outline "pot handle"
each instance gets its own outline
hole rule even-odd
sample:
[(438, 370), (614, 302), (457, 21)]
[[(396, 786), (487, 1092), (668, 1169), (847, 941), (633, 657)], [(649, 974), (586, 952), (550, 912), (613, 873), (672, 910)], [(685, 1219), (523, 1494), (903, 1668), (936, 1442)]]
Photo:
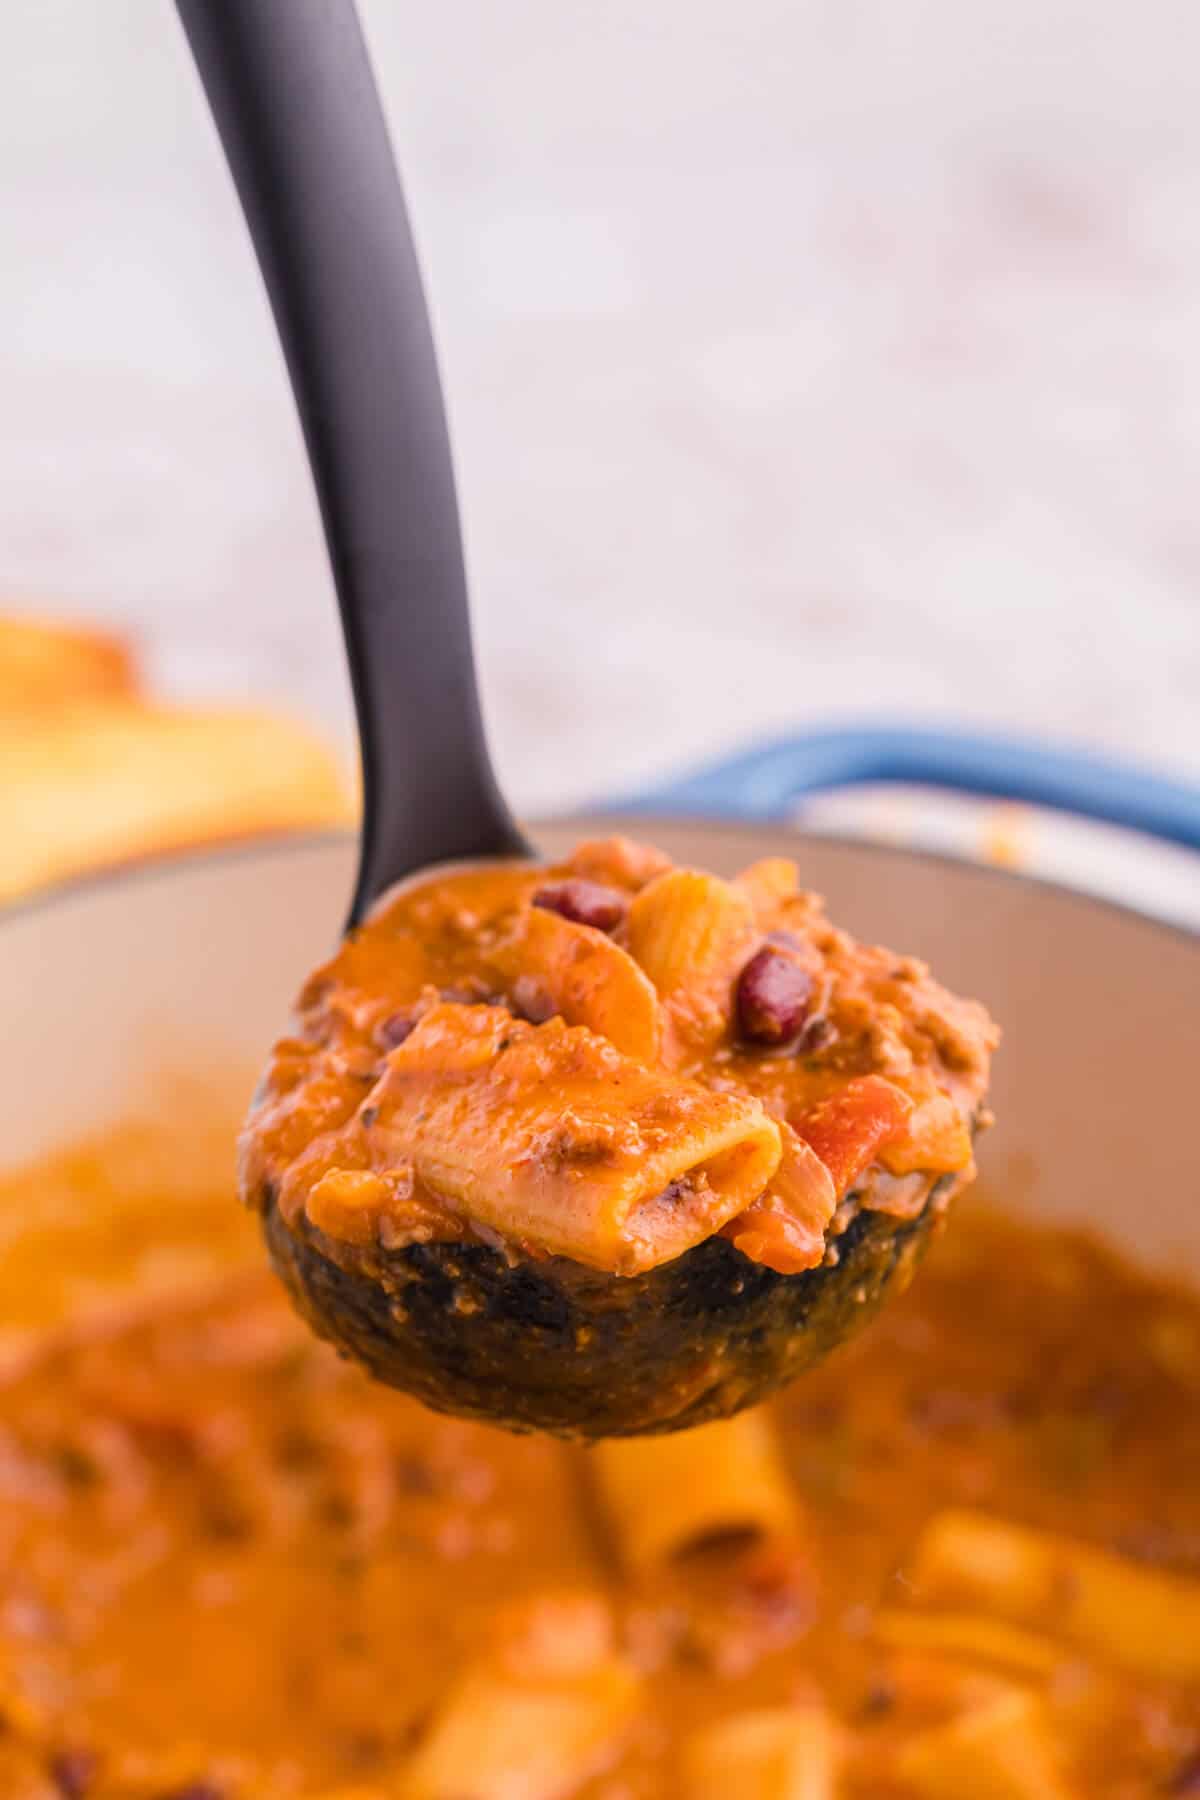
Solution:
[(621, 812), (770, 821), (785, 818), (802, 797), (820, 791), (870, 783), (920, 784), (1029, 803), (1140, 831), (1200, 851), (1200, 788), (1089, 752), (1045, 746), (1018, 739), (896, 727), (846, 727), (825, 729), (768, 742), (618, 803)]

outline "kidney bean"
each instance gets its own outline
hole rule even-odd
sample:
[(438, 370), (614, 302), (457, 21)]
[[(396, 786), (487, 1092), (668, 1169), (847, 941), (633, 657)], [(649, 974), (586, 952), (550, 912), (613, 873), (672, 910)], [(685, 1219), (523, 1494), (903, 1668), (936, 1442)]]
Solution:
[(79, 1748), (56, 1752), (50, 1759), (48, 1768), (51, 1779), (65, 1800), (85, 1800), (98, 1771), (98, 1760), (92, 1752)]
[(376, 1039), (382, 1048), (389, 1050), (399, 1047), (411, 1034), (417, 1023), (417, 1019), (411, 1012), (401, 1011), (388, 1016), (376, 1029)]
[(608, 932), (622, 921), (628, 905), (625, 896), (616, 890), (583, 878), (570, 878), (544, 886), (532, 897), (534, 906), (557, 913), (568, 920)]
[(895, 1687), (883, 1678), (877, 1678), (870, 1683), (863, 1697), (859, 1710), (859, 1717), (867, 1722), (886, 1717), (895, 1708), (897, 1696)]
[(768, 1046), (778, 1046), (791, 1041), (804, 1025), (813, 996), (815, 985), (813, 976), (804, 966), (782, 950), (768, 945), (759, 951), (744, 967), (737, 982), (736, 1003), (740, 1034), (747, 1041)]
[(556, 1013), (555, 1003), (537, 976), (522, 974), (514, 981), (511, 999), (512, 1007), (518, 1017), (536, 1025), (544, 1023)]
[(101, 1470), (93, 1457), (82, 1447), (68, 1441), (57, 1447), (54, 1460), (59, 1473), (71, 1488), (86, 1488), (95, 1486), (100, 1480)]
[(1200, 1748), (1198, 1748), (1177, 1767), (1171, 1778), (1166, 1791), (1171, 1795), (1200, 1795)]
[(156, 1800), (227, 1800), (225, 1790), (219, 1787), (215, 1783), (205, 1779), (199, 1779), (171, 1789), (156, 1797)]

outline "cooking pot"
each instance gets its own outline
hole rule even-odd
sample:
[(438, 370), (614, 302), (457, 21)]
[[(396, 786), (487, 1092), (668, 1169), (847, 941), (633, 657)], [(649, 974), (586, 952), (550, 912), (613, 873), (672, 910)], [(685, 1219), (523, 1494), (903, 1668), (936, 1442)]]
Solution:
[[(1200, 1112), (1200, 937), (1102, 900), (1010, 872), (897, 847), (801, 834), (768, 816), (785, 814), (800, 792), (846, 775), (846, 756), (812, 755), (810, 742), (774, 747), (638, 804), (638, 817), (592, 817), (548, 824), (534, 833), (552, 855), (582, 836), (624, 830), (646, 837), (677, 858), (729, 872), (764, 854), (794, 854), (804, 884), (826, 895), (831, 915), (857, 933), (929, 959), (947, 984), (984, 1000), (1005, 1027), (993, 1090), (998, 1126), (981, 1145), (982, 1173), (989, 1192), (1020, 1213), (1095, 1228), (1152, 1264), (1200, 1277), (1200, 1180), (1190, 1131)], [(7, 1161), (22, 1161), (121, 1116), (146, 1091), (148, 1073), (163, 1066), (221, 1075), (243, 1104), (267, 1044), (280, 1028), (303, 971), (326, 954), (340, 927), (354, 877), (355, 847), (346, 837), (256, 843), (149, 863), (55, 892), (11, 912), (0, 925), (0, 981), (12, 1023), (0, 1114)], [(1150, 783), (1158, 811), (1107, 791), (1086, 769), (1050, 792), (1024, 771), (973, 771), (968, 785), (1040, 798), (1130, 823), (1142, 822), (1187, 842), (1194, 796)], [(921, 763), (922, 778), (955, 779), (956, 760), (943, 756)], [(875, 779), (887, 774), (887, 758), (859, 756), (850, 774)], [(711, 816), (740, 811), (757, 815), (750, 824)], [(672, 804), (710, 817), (665, 817)], [(912, 757), (898, 771), (912, 778)]]

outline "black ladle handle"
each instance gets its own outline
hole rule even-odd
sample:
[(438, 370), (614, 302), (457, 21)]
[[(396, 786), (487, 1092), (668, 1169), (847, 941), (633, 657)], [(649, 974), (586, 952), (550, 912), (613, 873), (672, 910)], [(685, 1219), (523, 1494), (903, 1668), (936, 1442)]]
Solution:
[(360, 865), (350, 923), (393, 881), (427, 864), (454, 858), (527, 854), (528, 847), (496, 786), (485, 742), (475, 678), (459, 522), (446, 420), (427, 308), (396, 165), (353, 0), (176, 0), (243, 205), (282, 341), (318, 494), (340, 607), (359, 726), (364, 784), (364, 819)]

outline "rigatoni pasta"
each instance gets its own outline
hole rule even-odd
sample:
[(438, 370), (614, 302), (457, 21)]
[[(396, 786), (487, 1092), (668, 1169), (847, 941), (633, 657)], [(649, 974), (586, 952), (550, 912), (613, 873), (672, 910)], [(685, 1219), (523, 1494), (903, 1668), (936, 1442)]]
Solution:
[(1103, 1661), (1150, 1675), (1200, 1683), (1200, 1581), (1149, 1568), (1066, 1537), (1039, 1532), (984, 1514), (949, 1510), (933, 1519), (917, 1547), (912, 1570), (918, 1593), (929, 1600), (971, 1604), (1060, 1638)]
[(366, 1136), (389, 1169), (404, 1168), (473, 1221), (581, 1263), (629, 1274), (677, 1256), (742, 1211), (773, 1173), (779, 1161), (779, 1130), (756, 1101), (712, 1091), (623, 1057), (598, 1033), (554, 1019), (538, 1030), (502, 1007), (434, 1006), (393, 1054), (372, 1095)]
[(667, 1054), (676, 1062), (691, 1061), (712, 1050), (728, 1033), (733, 1013), (735, 977), (754, 951), (758, 936), (750, 900), (733, 884), (698, 870), (674, 869), (650, 882), (634, 899), (629, 908), (627, 927), (630, 949), (653, 983), (667, 1017)]
[(896, 1758), (896, 1774), (915, 1800), (1087, 1800), (1084, 1795), (1075, 1795), (1062, 1776), (1058, 1746), (1045, 1704), (1036, 1697), (1016, 1690), (985, 1707), (967, 1713), (945, 1725), (916, 1735), (901, 1748)]
[(1070, 1651), (1050, 1637), (983, 1614), (915, 1611), (890, 1608), (877, 1613), (871, 1628), (876, 1641), (891, 1647), (934, 1653), (972, 1665), (992, 1666), (1031, 1679), (1049, 1678), (1070, 1659)]
[(737, 1713), (692, 1734), (685, 1745), (682, 1762), (682, 1800), (837, 1800), (838, 1729), (826, 1710), (819, 1705), (803, 1704)]
[(598, 1444), (588, 1455), (602, 1504), (622, 1561), (633, 1570), (643, 1570), (706, 1544), (743, 1536), (790, 1537), (800, 1524), (794, 1490), (780, 1460), (768, 1414), (756, 1409), (679, 1434), (647, 1439), (614, 1440)]
[(736, 887), (748, 897), (757, 919), (769, 927), (776, 919), (781, 903), (792, 900), (799, 892), (799, 870), (793, 858), (774, 856), (760, 859), (742, 870), (735, 879)]
[(618, 1751), (638, 1706), (639, 1684), (634, 1670), (615, 1650), (610, 1612), (600, 1596), (578, 1594), (533, 1597), (498, 1627), (493, 1643), (467, 1667), (444, 1701), (424, 1742), (392, 1791), (396, 1800), (564, 1800)]
[(632, 954), (599, 929), (585, 929), (545, 907), (532, 906), (522, 912), (490, 959), (530, 1018), (561, 1017), (566, 1023), (585, 1026), (612, 1044), (620, 1052), (650, 1065), (657, 1061), (660, 1045), (660, 1008), (653, 984)]

